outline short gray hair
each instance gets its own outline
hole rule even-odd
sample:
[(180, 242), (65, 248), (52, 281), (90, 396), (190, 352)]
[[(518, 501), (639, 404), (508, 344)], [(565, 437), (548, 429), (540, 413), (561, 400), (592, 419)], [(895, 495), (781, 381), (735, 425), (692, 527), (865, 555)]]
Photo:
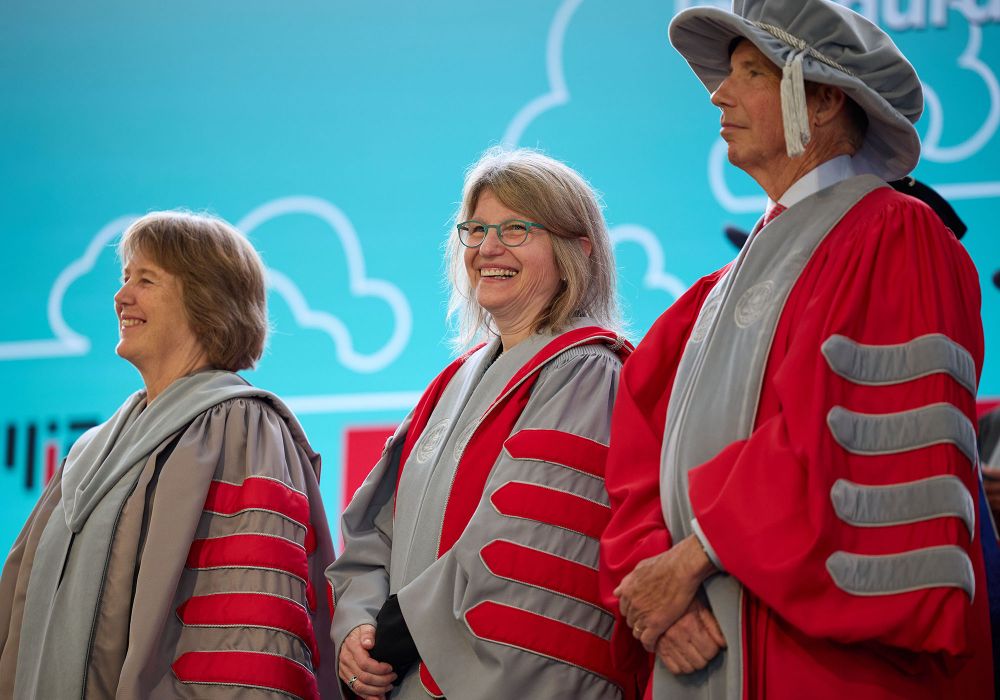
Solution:
[[(501, 146), (488, 149), (466, 172), (462, 201), (456, 216), (455, 223), (470, 219), (482, 192), (488, 189), (505, 207), (522, 214), (543, 225), (550, 234), (556, 265), (564, 284), (537, 321), (535, 330), (563, 331), (574, 316), (588, 316), (608, 330), (621, 331), (621, 320), (616, 291), (616, 272), (609, 234), (596, 193), (581, 175), (566, 165), (533, 149), (504, 150)], [(478, 338), (497, 331), (490, 314), (478, 304), (470, 286), (463, 259), (463, 248), (453, 227), (447, 242), (448, 276), (451, 286), (448, 317), (457, 327), (451, 344), (457, 349), (468, 347)], [(575, 239), (586, 237), (592, 243), (589, 257)]]

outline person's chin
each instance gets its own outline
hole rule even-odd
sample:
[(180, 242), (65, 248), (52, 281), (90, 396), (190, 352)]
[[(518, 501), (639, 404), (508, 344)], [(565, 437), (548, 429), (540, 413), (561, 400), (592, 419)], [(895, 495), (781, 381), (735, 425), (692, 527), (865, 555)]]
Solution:
[(116, 354), (123, 359), (135, 365), (134, 358), (134, 354), (133, 350), (127, 342), (121, 339), (115, 349)]
[(492, 289), (484, 289), (480, 287), (477, 293), (477, 300), (479, 305), (489, 312), (495, 315), (497, 311), (501, 311), (509, 302), (510, 296), (506, 290)]

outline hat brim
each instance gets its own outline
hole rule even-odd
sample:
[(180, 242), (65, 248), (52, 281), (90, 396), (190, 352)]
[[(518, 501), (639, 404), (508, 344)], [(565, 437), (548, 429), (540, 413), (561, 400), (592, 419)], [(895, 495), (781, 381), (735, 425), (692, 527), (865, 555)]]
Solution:
[[(803, 75), (806, 80), (838, 87), (861, 107), (868, 117), (869, 123), (862, 147), (854, 157), (857, 169), (874, 174), (888, 181), (902, 178), (911, 172), (919, 160), (920, 142), (913, 124), (896, 110), (878, 93), (858, 78), (827, 65), (806, 54), (803, 63)], [(709, 92), (714, 92), (730, 72), (730, 46), (734, 39), (746, 38), (777, 66), (783, 66), (791, 47), (744, 18), (727, 11), (710, 7), (696, 7), (682, 11), (672, 21), (669, 28), (670, 43), (685, 59)]]

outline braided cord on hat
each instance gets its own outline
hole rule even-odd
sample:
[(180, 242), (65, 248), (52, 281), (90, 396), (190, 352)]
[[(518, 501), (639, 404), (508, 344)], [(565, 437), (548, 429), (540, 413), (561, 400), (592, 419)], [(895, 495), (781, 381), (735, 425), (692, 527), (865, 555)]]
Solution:
[(754, 21), (754, 25), (766, 31), (793, 49), (786, 58), (782, 71), (782, 77), (780, 86), (783, 124), (787, 156), (794, 158), (802, 155), (811, 138), (804, 84), (803, 60), (807, 55), (835, 69), (855, 77), (854, 73), (810, 46), (805, 41), (774, 25)]
[(757, 21), (751, 22), (759, 28), (766, 31), (776, 38), (799, 51), (805, 52), (811, 57), (833, 68), (853, 77), (857, 78), (858, 76), (850, 70), (809, 45), (803, 40), (793, 35), (781, 28), (771, 24)]

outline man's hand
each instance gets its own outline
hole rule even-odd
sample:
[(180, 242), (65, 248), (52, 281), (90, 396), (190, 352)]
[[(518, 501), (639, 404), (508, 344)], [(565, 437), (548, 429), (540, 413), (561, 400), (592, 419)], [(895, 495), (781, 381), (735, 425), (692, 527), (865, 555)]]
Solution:
[(393, 689), (392, 682), (397, 678), (390, 664), (375, 661), (368, 652), (374, 647), (376, 627), (365, 624), (357, 627), (348, 634), (341, 647), (338, 670), (340, 679), (356, 694), (364, 700), (384, 700), (386, 694)]
[(613, 592), (619, 599), (620, 609), (635, 636), (648, 652), (653, 652), (659, 638), (688, 608), (702, 582), (710, 575), (716, 571), (695, 536), (692, 534), (662, 554), (642, 560)]
[(697, 596), (687, 610), (659, 639), (656, 645), (656, 654), (669, 670), (676, 675), (690, 673), (705, 668), (708, 664), (722, 649), (726, 648), (726, 642), (719, 625), (711, 611)]

